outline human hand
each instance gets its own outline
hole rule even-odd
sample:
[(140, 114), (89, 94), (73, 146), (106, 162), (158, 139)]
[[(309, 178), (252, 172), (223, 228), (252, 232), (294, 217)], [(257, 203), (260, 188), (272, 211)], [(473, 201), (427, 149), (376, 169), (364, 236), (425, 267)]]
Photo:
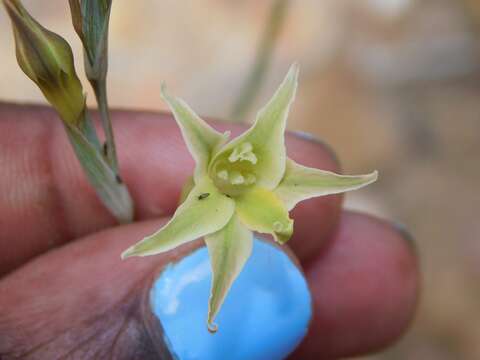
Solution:
[[(147, 294), (155, 277), (166, 264), (181, 258), (202, 244), (197, 242), (163, 255), (120, 261), (122, 250), (160, 227), (173, 212), (177, 204), (181, 187), (193, 168), (193, 162), (185, 148), (178, 127), (168, 114), (117, 112), (113, 114), (123, 179), (127, 183), (136, 204), (136, 223), (119, 227), (100, 203), (84, 176), (71, 150), (61, 125), (52, 111), (42, 107), (0, 105), (0, 359), (22, 357), (30, 359), (87, 358), (143, 359), (160, 358), (163, 351), (161, 328), (152, 324)], [(313, 296), (313, 319), (308, 334), (291, 359), (327, 359), (357, 355), (383, 348), (401, 335), (411, 319), (416, 303), (418, 287), (417, 261), (409, 238), (393, 225), (370, 216), (341, 210), (341, 196), (326, 196), (301, 203), (292, 213), (295, 223), (295, 233), (289, 245), (303, 266)], [(338, 166), (331, 152), (321, 143), (290, 134), (287, 140), (288, 156), (305, 165), (338, 172)], [(237, 126), (217, 123), (219, 129), (233, 129), (234, 134), (241, 129)]]

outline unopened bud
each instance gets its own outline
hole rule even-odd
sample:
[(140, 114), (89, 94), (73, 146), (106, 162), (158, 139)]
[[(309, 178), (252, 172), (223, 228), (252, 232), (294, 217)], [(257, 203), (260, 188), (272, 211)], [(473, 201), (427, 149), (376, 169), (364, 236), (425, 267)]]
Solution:
[(18, 0), (3, 0), (5, 6), (12, 22), (16, 47), (16, 55), (18, 63), (25, 74), (38, 85), (43, 94), (56, 110), (64, 121), (72, 125), (77, 125), (82, 119), (82, 114), (85, 108), (85, 99), (81, 84), (75, 72), (72, 50), (66, 41), (58, 35), (44, 28), (29, 14)]
[(69, 0), (73, 24), (76, 31), (82, 42), (86, 56), (85, 57), (85, 69), (87, 77), (91, 81), (100, 81), (105, 79), (108, 66), (108, 36), (109, 20), (112, 0)]

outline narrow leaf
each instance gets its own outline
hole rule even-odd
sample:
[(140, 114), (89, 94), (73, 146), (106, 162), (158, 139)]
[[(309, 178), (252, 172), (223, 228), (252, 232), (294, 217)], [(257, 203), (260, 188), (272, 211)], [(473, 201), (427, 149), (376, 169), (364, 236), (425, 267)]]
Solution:
[(213, 323), (233, 283), (241, 271), (244, 265), (252, 252), (253, 236), (252, 232), (241, 223), (235, 214), (226, 226), (220, 230), (204, 238), (207, 245), (210, 257), (213, 277), (212, 282), (207, 323), (209, 331), (214, 332), (217, 330), (217, 326)]
[(208, 178), (204, 176), (191, 191), (187, 198), (177, 209), (174, 215), (170, 221), (156, 233), (143, 239), (143, 240), (131, 247), (122, 254), (122, 258), (133, 256), (147, 256), (165, 252), (183, 244), (217, 231), (224, 227), (233, 215), (235, 204), (233, 200), (220, 193)]
[(194, 178), (196, 182), (206, 174), (207, 168), (211, 157), (216, 149), (225, 143), (229, 135), (228, 133), (223, 134), (217, 131), (210, 126), (197, 115), (194, 112), (183, 100), (173, 97), (168, 94), (164, 85), (162, 87), (162, 97), (170, 108), (181, 130), (184, 139), (190, 152), (196, 163)]
[(377, 171), (364, 175), (351, 176), (347, 175), (340, 175), (332, 172), (306, 167), (296, 163), (292, 160), (288, 159), (285, 175), (281, 182), (275, 191), (275, 193), (286, 205), (289, 210), (295, 207), (298, 202), (314, 197), (340, 193), (358, 189), (376, 181), (378, 175)]
[(288, 212), (281, 200), (272, 192), (263, 188), (256, 187), (236, 198), (236, 210), (240, 220), (250, 229), (262, 233), (268, 233), (272, 235), (276, 241), (282, 244), (289, 240), (293, 232), (293, 220), (289, 218)]

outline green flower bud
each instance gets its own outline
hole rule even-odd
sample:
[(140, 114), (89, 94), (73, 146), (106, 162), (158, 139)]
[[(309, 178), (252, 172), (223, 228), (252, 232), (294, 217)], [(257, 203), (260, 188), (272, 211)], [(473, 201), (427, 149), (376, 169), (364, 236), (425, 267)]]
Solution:
[(83, 93), (82, 86), (75, 72), (72, 50), (66, 41), (58, 35), (44, 28), (29, 14), (18, 0), (3, 0), (5, 6), (12, 22), (16, 48), (16, 55), (18, 63), (25, 74), (38, 85), (43, 94), (56, 110), (64, 121), (71, 125), (78, 125), (82, 119), (82, 115), (85, 108), (85, 97)]
[(107, 54), (108, 48), (108, 36), (109, 20), (112, 0), (69, 0), (69, 1), (74, 28), (81, 40), (85, 51), (85, 68), (87, 76), (90, 81), (99, 81), (105, 79), (108, 67), (108, 58)]

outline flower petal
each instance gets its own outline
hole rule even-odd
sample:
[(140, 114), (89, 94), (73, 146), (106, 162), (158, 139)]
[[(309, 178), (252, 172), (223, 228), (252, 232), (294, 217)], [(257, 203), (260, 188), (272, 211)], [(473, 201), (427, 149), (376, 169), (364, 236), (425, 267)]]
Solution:
[(217, 131), (210, 126), (203, 120), (181, 99), (173, 97), (168, 94), (164, 85), (162, 85), (161, 96), (168, 105), (174, 116), (181, 130), (184, 139), (190, 152), (196, 163), (194, 178), (196, 182), (206, 173), (209, 162), (213, 152), (225, 143), (229, 136), (228, 132), (223, 134)]
[(218, 329), (213, 322), (221, 307), (231, 286), (241, 271), (252, 251), (253, 239), (253, 234), (241, 223), (235, 214), (226, 226), (213, 234), (206, 236), (205, 241), (207, 245), (210, 257), (213, 275), (209, 305), (207, 324), (209, 331), (214, 332)]
[(364, 175), (351, 176), (345, 175), (340, 175), (332, 172), (306, 167), (296, 163), (292, 160), (288, 158), (285, 175), (281, 182), (274, 192), (285, 204), (290, 211), (299, 202), (309, 198), (345, 192), (358, 189), (376, 181), (378, 175), (377, 171)]
[[(215, 156), (209, 168), (210, 175), (221, 189), (231, 194), (235, 193), (235, 185), (248, 187), (252, 183), (244, 182), (237, 184), (233, 181), (238, 178), (238, 173), (244, 178), (249, 175), (254, 180), (256, 184), (270, 190), (274, 189), (282, 179), (285, 169), (286, 153), (284, 141), (284, 135), (288, 113), (296, 93), (298, 74), (298, 65), (293, 64), (284, 80), (270, 101), (258, 114), (254, 125), (246, 132), (223, 147)], [(235, 174), (227, 183), (224, 171)]]
[(224, 227), (228, 223), (234, 212), (235, 204), (233, 200), (220, 193), (209, 179), (205, 177), (193, 188), (184, 203), (179, 206), (171, 220), (156, 233), (144, 239), (128, 249), (122, 254), (122, 258), (133, 256), (145, 256), (152, 255), (168, 251), (180, 245), (217, 231)]
[(268, 233), (272, 235), (276, 241), (282, 244), (289, 240), (293, 232), (293, 220), (289, 218), (288, 212), (281, 200), (272, 192), (266, 189), (258, 187), (255, 187), (235, 199), (236, 203), (236, 211), (240, 219), (249, 229), (262, 233)]
[(190, 193), (195, 186), (195, 182), (194, 181), (193, 176), (189, 176), (183, 185), (181, 191), (180, 198), (178, 204), (182, 204), (187, 198)]

